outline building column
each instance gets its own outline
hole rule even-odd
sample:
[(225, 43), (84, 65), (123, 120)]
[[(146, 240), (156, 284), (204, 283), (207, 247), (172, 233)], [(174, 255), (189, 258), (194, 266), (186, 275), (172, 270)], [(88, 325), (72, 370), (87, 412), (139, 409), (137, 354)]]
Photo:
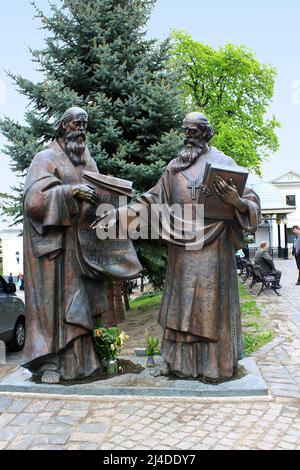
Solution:
[(285, 260), (289, 259), (288, 252), (288, 239), (287, 226), (287, 222), (288, 222), (286, 218), (283, 220), (284, 226), (284, 247), (285, 245), (284, 254), (284, 258)]
[(278, 258), (281, 258), (282, 256), (281, 238), (281, 220), (278, 216), (276, 219), (276, 220), (278, 232)]

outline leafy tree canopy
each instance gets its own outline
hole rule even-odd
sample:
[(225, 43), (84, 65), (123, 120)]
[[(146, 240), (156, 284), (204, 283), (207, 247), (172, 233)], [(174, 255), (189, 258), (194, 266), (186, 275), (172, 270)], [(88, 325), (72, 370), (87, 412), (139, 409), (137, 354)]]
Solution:
[(173, 36), (173, 48), (172, 61), (174, 69), (180, 70), (180, 88), (183, 94), (185, 108), (201, 110), (208, 116), (216, 132), (213, 143), (218, 149), (229, 155), (239, 164), (260, 174), (262, 161), (279, 148), (278, 140), (275, 131), (280, 125), (274, 116), (270, 118), (265, 117), (274, 93), (274, 82), (276, 75), (275, 69), (269, 65), (261, 64), (255, 57), (253, 52), (244, 46), (238, 46), (231, 44), (216, 49), (197, 41), (193, 40), (189, 34), (183, 31), (174, 31)]

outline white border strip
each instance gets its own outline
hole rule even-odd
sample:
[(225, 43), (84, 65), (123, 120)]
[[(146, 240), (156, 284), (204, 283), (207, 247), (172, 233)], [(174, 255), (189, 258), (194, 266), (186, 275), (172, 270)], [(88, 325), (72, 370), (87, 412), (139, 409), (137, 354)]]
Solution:
[(264, 402), (273, 401), (274, 397), (270, 394), (263, 396), (242, 396), (212, 397), (191, 397), (179, 396), (169, 397), (122, 395), (70, 395), (56, 394), (13, 392), (0, 392), (0, 397), (5, 396), (12, 398), (20, 398), (25, 399), (29, 398), (33, 399), (60, 400), (86, 401), (97, 402), (106, 401), (149, 401), (153, 402), (158, 401), (172, 401), (176, 402), (180, 401), (189, 402), (205, 402), (209, 403), (224, 402)]

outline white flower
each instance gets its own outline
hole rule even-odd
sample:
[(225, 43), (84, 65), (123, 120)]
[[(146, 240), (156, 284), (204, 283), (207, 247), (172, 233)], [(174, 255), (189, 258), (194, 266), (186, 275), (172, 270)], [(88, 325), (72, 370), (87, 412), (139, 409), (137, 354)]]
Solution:
[(122, 342), (130, 337), (123, 331), (122, 331), (119, 337), (120, 337), (120, 338)]

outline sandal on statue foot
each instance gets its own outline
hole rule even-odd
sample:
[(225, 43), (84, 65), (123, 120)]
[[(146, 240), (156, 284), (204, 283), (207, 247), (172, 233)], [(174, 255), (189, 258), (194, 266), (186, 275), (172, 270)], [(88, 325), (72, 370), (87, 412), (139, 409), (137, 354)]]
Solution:
[(42, 375), (41, 377), (41, 381), (44, 383), (49, 384), (59, 384), (60, 382), (61, 376), (58, 372), (50, 370), (45, 370)]
[(165, 363), (158, 367), (150, 373), (151, 376), (156, 377), (162, 376), (166, 376), (170, 375), (170, 371), (169, 366)]

